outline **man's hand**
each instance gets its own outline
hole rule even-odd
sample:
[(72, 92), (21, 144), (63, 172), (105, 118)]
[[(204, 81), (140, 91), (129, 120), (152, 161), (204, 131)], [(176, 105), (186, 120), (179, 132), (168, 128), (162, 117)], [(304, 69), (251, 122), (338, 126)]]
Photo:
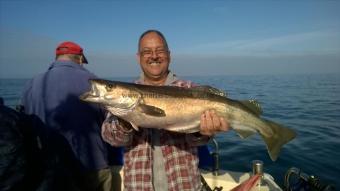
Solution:
[(230, 127), (229, 126), (229, 125), (225, 120), (224, 118), (217, 116), (215, 110), (206, 110), (201, 116), (201, 120), (200, 133), (203, 135), (211, 136), (219, 132), (228, 131)]

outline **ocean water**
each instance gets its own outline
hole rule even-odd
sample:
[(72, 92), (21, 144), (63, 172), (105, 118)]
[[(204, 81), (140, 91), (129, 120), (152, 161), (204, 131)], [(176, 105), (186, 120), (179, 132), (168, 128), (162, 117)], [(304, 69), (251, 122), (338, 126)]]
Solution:
[[(258, 135), (252, 136), (244, 140), (239, 137), (232, 131), (225, 133), (218, 134), (216, 138), (219, 143), (220, 149), (220, 159), (222, 168), (236, 171), (251, 171), (251, 160), (262, 160), (264, 163), (264, 171), (271, 174), (281, 186), (283, 183), (285, 172), (291, 167), (296, 167), (301, 169), (305, 173), (314, 175), (320, 178), (321, 182), (334, 184), (339, 189), (340, 166), (340, 75), (333, 74), (325, 75), (314, 75), (273, 75), (233, 76), (185, 77), (185, 78), (201, 84), (214, 86), (227, 92), (229, 98), (238, 100), (251, 99), (255, 99), (261, 104), (263, 111), (263, 117), (284, 125), (296, 131), (297, 137), (282, 148), (278, 161), (272, 162), (269, 157), (264, 143)], [(13, 107), (19, 103), (20, 96), (23, 86), (27, 80), (17, 79), (0, 79), (0, 95), (4, 100), (6, 105)], [(114, 80), (129, 81), (133, 78), (114, 78)]]

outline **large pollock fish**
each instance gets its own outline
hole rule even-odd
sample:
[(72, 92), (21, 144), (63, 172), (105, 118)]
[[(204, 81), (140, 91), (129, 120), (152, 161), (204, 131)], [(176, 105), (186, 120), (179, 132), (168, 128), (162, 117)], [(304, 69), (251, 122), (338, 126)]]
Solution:
[(226, 119), (241, 138), (245, 138), (258, 132), (266, 144), (270, 157), (274, 162), (279, 154), (281, 147), (296, 136), (295, 131), (268, 120), (260, 118), (262, 112), (258, 103), (252, 100), (246, 101), (238, 101), (227, 98), (222, 91), (208, 86), (202, 86), (191, 88), (186, 88), (167, 86), (152, 86), (105, 80), (97, 79), (90, 80), (91, 90), (80, 96), (82, 100), (101, 104), (109, 111), (113, 114), (131, 123), (132, 127), (138, 130), (138, 127), (151, 128), (162, 128), (171, 131), (185, 133), (191, 133), (198, 132), (200, 128), (200, 117), (203, 112), (207, 110), (214, 109), (218, 115)]

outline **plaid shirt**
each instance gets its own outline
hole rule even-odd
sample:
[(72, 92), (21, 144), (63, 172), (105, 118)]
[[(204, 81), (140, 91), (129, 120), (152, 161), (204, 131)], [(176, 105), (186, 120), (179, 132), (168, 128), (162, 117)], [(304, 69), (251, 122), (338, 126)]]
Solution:
[[(127, 191), (153, 191), (152, 176), (152, 166), (153, 160), (151, 135), (152, 137), (152, 130), (147, 128), (140, 128), (139, 131), (124, 128), (125, 125), (121, 125), (115, 117), (109, 114), (108, 115), (102, 127), (102, 136), (105, 141), (114, 146), (125, 146), (124, 161), (124, 186)], [(196, 136), (193, 134), (188, 134), (176, 133), (164, 130), (160, 130), (160, 146), (163, 156), (166, 175), (167, 176), (168, 188), (171, 191), (200, 190), (201, 186), (200, 177), (198, 166), (197, 146), (207, 143), (210, 137), (202, 136)], [(169, 73), (167, 82), (165, 83), (172, 86), (187, 87), (189, 88), (195, 85), (189, 81), (178, 80), (173, 73)], [(142, 77), (141, 79), (135, 82), (136, 83), (140, 84), (144, 81)]]

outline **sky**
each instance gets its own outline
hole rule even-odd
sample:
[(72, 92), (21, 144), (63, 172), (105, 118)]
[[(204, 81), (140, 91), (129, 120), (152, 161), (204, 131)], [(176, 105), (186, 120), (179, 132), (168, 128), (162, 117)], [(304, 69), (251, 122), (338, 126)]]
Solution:
[(0, 78), (30, 78), (47, 70), (48, 66), (54, 61), (56, 45), (64, 41), (73, 41), (81, 45), (89, 62), (85, 67), (101, 78), (139, 76), (140, 68), (136, 60), (137, 45), (139, 36), (148, 29), (157, 29), (165, 35), (169, 45), (172, 59), (170, 69), (175, 73), (181, 76), (199, 76), (228, 75), (289, 74), (340, 73), (340, 1), (332, 0), (293, 0), (279, 1), (269, 0), (211, 1), (195, 0), (143, 1), (133, 0), (129, 1), (107, 0), (61, 0), (57, 1), (47, 0), (0, 0)]

